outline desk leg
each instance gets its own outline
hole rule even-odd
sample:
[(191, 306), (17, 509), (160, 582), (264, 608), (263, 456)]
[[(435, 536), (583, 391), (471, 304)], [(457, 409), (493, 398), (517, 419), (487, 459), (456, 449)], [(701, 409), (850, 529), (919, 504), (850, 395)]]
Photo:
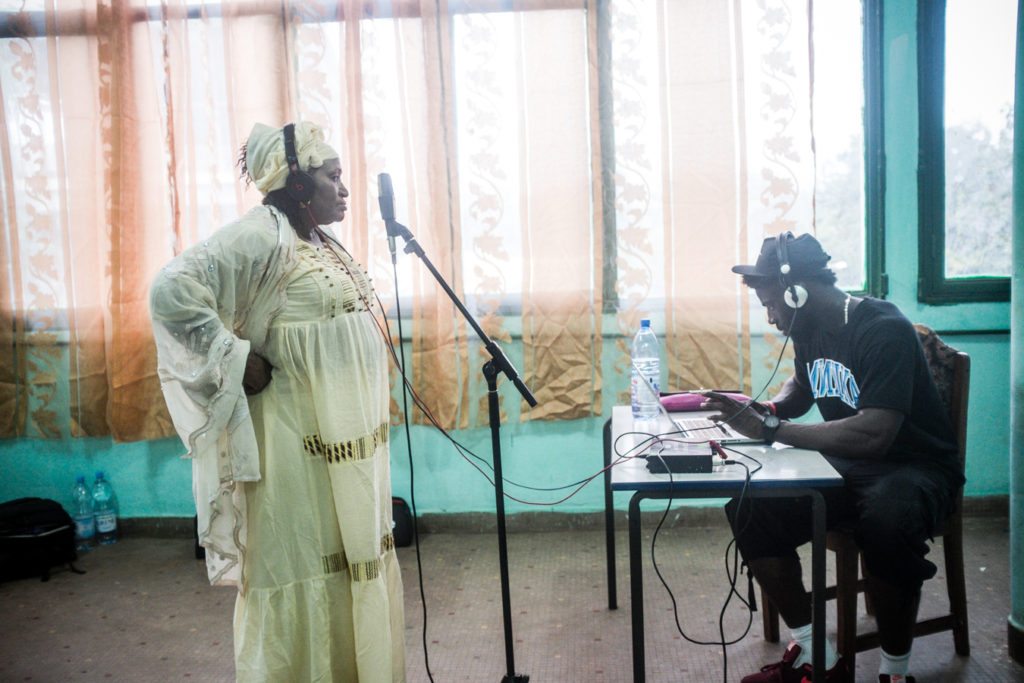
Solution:
[(617, 586), (616, 582), (614, 510), (613, 495), (611, 487), (611, 471), (612, 453), (611, 432), (612, 422), (610, 418), (605, 422), (603, 433), (604, 477), (606, 548), (606, 554), (608, 593), (608, 610), (617, 610)]
[(638, 492), (633, 495), (630, 501), (628, 513), (630, 556), (630, 573), (631, 597), (633, 668), (633, 677), (634, 683), (643, 683), (645, 679), (643, 586), (641, 546), (642, 546), (640, 505), (641, 494)]
[(820, 683), (824, 681), (825, 669), (824, 663), (825, 623), (825, 560), (826, 547), (825, 543), (826, 527), (824, 499), (820, 491), (811, 490), (813, 528), (812, 551), (812, 649), (813, 683)]

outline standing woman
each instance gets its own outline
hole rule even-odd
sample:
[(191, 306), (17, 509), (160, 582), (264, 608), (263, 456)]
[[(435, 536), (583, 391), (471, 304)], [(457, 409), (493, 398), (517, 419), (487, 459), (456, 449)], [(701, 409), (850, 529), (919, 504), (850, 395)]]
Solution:
[(236, 675), (239, 681), (394, 683), (404, 680), (403, 590), (392, 537), (389, 459), (389, 387), (386, 349), (370, 307), (375, 297), (367, 274), (323, 226), (342, 220), (347, 206), (338, 153), (325, 143), (321, 129), (302, 123), (282, 129), (255, 124), (240, 157), (242, 175), (264, 194), (263, 204), (173, 259), (154, 280), (150, 301), (163, 391), (176, 428), (193, 459), (193, 487), (211, 584), (238, 586), (234, 623)]

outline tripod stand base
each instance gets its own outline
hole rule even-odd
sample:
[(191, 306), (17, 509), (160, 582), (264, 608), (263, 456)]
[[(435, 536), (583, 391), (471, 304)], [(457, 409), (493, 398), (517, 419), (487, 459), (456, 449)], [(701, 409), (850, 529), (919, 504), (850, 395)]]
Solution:
[(506, 675), (502, 677), (502, 683), (529, 683), (529, 676), (520, 674), (513, 674), (512, 676)]

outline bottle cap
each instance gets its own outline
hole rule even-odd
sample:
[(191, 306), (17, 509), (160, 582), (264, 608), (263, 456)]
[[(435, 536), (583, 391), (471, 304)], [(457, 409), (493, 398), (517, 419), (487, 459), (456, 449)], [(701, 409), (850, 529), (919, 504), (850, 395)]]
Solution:
[(76, 478), (76, 482), (79, 483), (84, 483), (85, 481), (85, 476), (83, 475), (78, 475)]
[(650, 326), (650, 320), (645, 318), (646, 319), (641, 319), (641, 328), (649, 328)]
[(95, 475), (97, 479), (103, 479), (104, 477), (104, 472), (102, 471), (96, 471)]

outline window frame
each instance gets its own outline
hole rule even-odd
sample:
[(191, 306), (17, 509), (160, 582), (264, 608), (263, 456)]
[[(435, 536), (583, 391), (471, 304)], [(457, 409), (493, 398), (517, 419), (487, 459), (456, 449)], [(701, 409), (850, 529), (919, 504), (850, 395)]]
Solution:
[(945, 271), (946, 228), (945, 217), (945, 126), (944, 118), (945, 72), (946, 2), (929, 0), (917, 3), (917, 54), (919, 143), (918, 158), (918, 301), (937, 305), (976, 302), (1005, 302), (1010, 300), (1010, 278), (1006, 276), (987, 276), (947, 277)]
[(865, 170), (865, 265), (866, 291), (851, 292), (856, 295), (867, 295), (883, 298), (888, 294), (889, 285), (885, 261), (885, 208), (886, 166), (884, 124), (884, 43), (883, 0), (862, 0), (863, 32), (864, 110)]

